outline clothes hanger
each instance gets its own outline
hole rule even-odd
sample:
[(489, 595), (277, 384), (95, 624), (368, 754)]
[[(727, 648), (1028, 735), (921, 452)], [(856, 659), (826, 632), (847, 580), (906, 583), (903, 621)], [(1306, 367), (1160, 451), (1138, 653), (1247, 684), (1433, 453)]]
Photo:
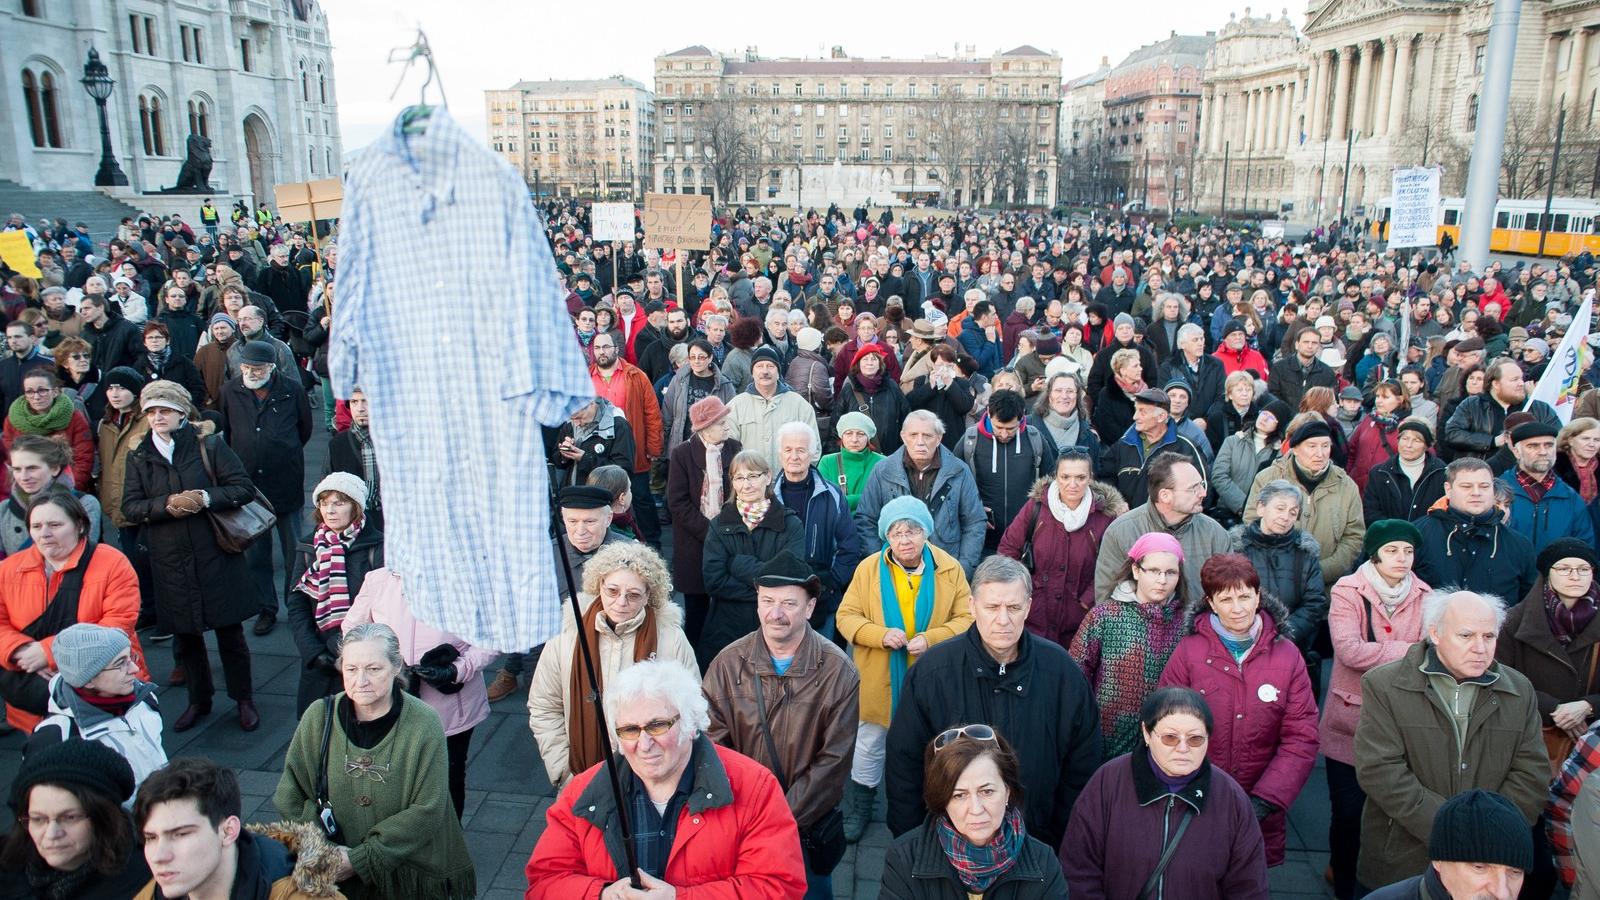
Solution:
[(430, 84), (436, 86), (439, 94), (439, 106), (447, 108), (447, 101), (427, 36), (419, 25), (414, 43), (407, 47), (395, 48), (390, 51), (389, 63), (405, 62), (400, 78), (390, 96), (391, 101), (397, 95), (411, 66), (420, 58), (426, 61), (427, 76), (420, 90), (418, 104), (405, 108), (401, 114), (403, 134), (416, 134), (424, 131), (434, 107), (428, 104), (427, 95)]

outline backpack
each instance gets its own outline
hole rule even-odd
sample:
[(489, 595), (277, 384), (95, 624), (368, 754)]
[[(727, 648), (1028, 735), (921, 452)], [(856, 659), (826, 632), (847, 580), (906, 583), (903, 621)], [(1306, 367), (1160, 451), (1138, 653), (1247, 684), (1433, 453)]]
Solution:
[[(1039, 428), (1027, 428), (1021, 433), (1028, 439), (1035, 472), (1040, 472), (1044, 454), (1043, 437)], [(977, 472), (974, 461), (978, 435), (976, 427), (968, 429), (963, 436), (960, 446), (959, 455), (969, 468)]]

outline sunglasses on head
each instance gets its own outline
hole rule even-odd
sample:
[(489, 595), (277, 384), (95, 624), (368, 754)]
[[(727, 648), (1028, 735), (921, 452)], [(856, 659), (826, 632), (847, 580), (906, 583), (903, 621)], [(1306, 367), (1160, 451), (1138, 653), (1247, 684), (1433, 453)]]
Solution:
[(945, 730), (934, 739), (934, 749), (936, 753), (947, 747), (957, 739), (963, 737), (978, 741), (992, 742), (997, 740), (997, 734), (990, 726), (983, 724), (973, 724)]

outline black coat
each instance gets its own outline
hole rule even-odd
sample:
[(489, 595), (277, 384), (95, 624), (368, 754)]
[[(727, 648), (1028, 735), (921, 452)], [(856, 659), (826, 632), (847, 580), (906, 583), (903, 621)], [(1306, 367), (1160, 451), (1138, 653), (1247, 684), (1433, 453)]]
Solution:
[(580, 448), (584, 454), (577, 460), (569, 460), (559, 452), (560, 442), (573, 434), (573, 425), (569, 420), (553, 430), (545, 430), (548, 459), (560, 473), (561, 485), (583, 485), (593, 469), (606, 465), (617, 465), (632, 474), (636, 446), (634, 434), (628, 421), (617, 411), (613, 417), (611, 429), (603, 432), (598, 429), (582, 442)]
[[(1086, 383), (1087, 397), (1097, 397), (1103, 388), (1114, 383), (1113, 373), (1110, 366), (1111, 358), (1119, 349), (1134, 349), (1139, 353), (1141, 364), (1141, 377), (1148, 385), (1159, 373), (1158, 363), (1152, 350), (1142, 342), (1135, 340), (1123, 345), (1113, 338), (1096, 352)], [(1120, 432), (1116, 435), (1109, 435), (1097, 428), (1103, 441), (1111, 441), (1120, 436)]]
[(254, 283), (255, 290), (270, 297), (280, 311), (307, 311), (310, 282), (306, 275), (291, 265), (280, 267), (270, 261), (267, 266), (259, 270)]
[[(338, 675), (313, 666), (313, 661), (321, 652), (337, 658), (341, 633), (337, 627), (325, 633), (318, 631), (315, 616), (315, 602), (296, 587), (290, 590), (285, 602), (290, 631), (302, 660), (296, 711), (302, 714), (315, 700), (342, 689)], [(353, 600), (359, 593), (367, 575), (384, 565), (382, 531), (369, 516), (346, 550), (345, 573), (348, 595)], [(311, 563), (314, 551), (315, 525), (298, 543), (292, 571), (291, 585), (297, 586)]]
[(964, 377), (956, 377), (948, 388), (938, 390), (929, 384), (929, 376), (923, 375), (914, 379), (912, 388), (906, 396), (907, 407), (912, 410), (926, 410), (938, 416), (946, 428), (942, 440), (945, 447), (954, 450), (966, 428), (966, 417), (973, 407), (976, 398), (970, 382)]
[[(1253, 425), (1256, 416), (1266, 404), (1261, 398), (1253, 399), (1244, 414), (1240, 415), (1231, 402), (1225, 398), (1210, 406), (1204, 416), (1206, 423), (1206, 433), (1215, 453), (1219, 451), (1226, 438), (1246, 429), (1246, 425)], [(1286, 428), (1288, 423), (1284, 422), (1281, 427)]]
[(165, 511), (168, 495), (195, 488), (209, 492), (212, 510), (236, 508), (254, 500), (254, 488), (239, 459), (222, 438), (207, 436), (207, 450), (216, 478), (209, 477), (202, 462), (195, 427), (187, 425), (174, 433), (173, 462), (168, 462), (154, 446), (152, 435), (146, 435), (126, 458), (122, 513), (130, 524), (144, 525), (143, 540), (149, 550), (158, 625), (172, 633), (191, 634), (239, 623), (260, 613), (260, 601), (245, 554), (225, 554), (217, 545), (206, 513), (174, 518)]
[(1398, 519), (1413, 521), (1425, 515), (1431, 506), (1444, 495), (1445, 464), (1430, 452), (1425, 456), (1422, 474), (1415, 488), (1399, 468), (1399, 460), (1396, 456), (1370, 469), (1366, 487), (1363, 494), (1364, 519), (1367, 525), (1382, 519)]
[(148, 354), (142, 355), (132, 367), (143, 376), (146, 383), (159, 379), (172, 381), (184, 387), (189, 393), (192, 401), (197, 408), (205, 408), (208, 399), (203, 377), (195, 363), (190, 359), (180, 354), (176, 349), (172, 349), (163, 369), (159, 371), (155, 370), (150, 361)]
[[(1161, 389), (1174, 380), (1182, 380), (1190, 385), (1191, 400), (1188, 414), (1189, 418), (1207, 418), (1207, 438), (1211, 437), (1209, 413), (1217, 403), (1223, 403), (1227, 405), (1223, 393), (1227, 374), (1221, 360), (1211, 354), (1202, 354), (1195, 370), (1189, 370), (1181, 350), (1162, 363), (1158, 380)], [(1219, 447), (1223, 438), (1239, 429), (1222, 432), (1222, 437), (1212, 442), (1213, 451)]]
[[(700, 501), (706, 474), (706, 447), (698, 435), (694, 433), (670, 452), (665, 499), (671, 518), (673, 547), (672, 560), (673, 587), (685, 594), (706, 594), (702, 568), (703, 548), (711, 522), (700, 511)], [(732, 484), (728, 469), (734, 456), (743, 448), (734, 438), (725, 438), (720, 454), (724, 498), (730, 495)]]
[(241, 377), (230, 378), (222, 387), (217, 403), (224, 435), (243, 466), (247, 475), (267, 498), (279, 518), (297, 513), (303, 506), (305, 498), (304, 446), (312, 436), (313, 422), (306, 393), (300, 385), (280, 373), (274, 373), (266, 386), (266, 401), (258, 401), (254, 391), (244, 386)]
[(1304, 652), (1310, 648), (1321, 624), (1326, 621), (1330, 602), (1328, 590), (1322, 570), (1320, 544), (1310, 533), (1296, 527), (1284, 536), (1265, 535), (1257, 523), (1235, 526), (1230, 533), (1232, 551), (1244, 555), (1251, 560), (1260, 578), (1262, 591), (1280, 600), (1290, 613), (1286, 626), (1295, 642)]
[(1299, 409), (1301, 401), (1307, 389), (1317, 386), (1328, 387), (1337, 393), (1339, 389), (1337, 373), (1318, 358), (1313, 358), (1310, 365), (1302, 370), (1297, 353), (1291, 353), (1270, 364), (1268, 376), (1268, 391), (1289, 405), (1291, 409)]
[(1059, 844), (1079, 793), (1103, 761), (1099, 714), (1093, 691), (1079, 667), (1059, 645), (1025, 631), (1018, 648), (1019, 658), (1003, 668), (986, 653), (976, 628), (969, 628), (963, 635), (930, 648), (907, 673), (886, 743), (885, 769), (889, 829), (899, 836), (915, 828), (928, 814), (923, 802), (924, 751), (929, 742), (947, 727), (976, 722), (990, 724), (1010, 740), (1018, 756), (1021, 780), (1028, 788), (1023, 812), (1028, 832), (1053, 848)]
[(102, 372), (107, 372), (118, 366), (132, 366), (145, 352), (143, 344), (141, 329), (120, 316), (108, 314), (107, 320), (99, 330), (85, 324), (80, 336), (90, 343), (92, 348), (92, 366)]
[[(1452, 459), (1464, 456), (1487, 458), (1496, 452), (1495, 440), (1504, 431), (1504, 422), (1509, 410), (1486, 392), (1464, 398), (1444, 422), (1442, 443)], [(1562, 424), (1551, 407), (1543, 401), (1534, 401), (1525, 409), (1540, 422), (1560, 428)]]
[[(890, 848), (884, 862), (879, 900), (967, 900), (971, 895), (961, 883), (954, 868), (942, 849), (935, 826), (930, 821), (898, 838)], [(1055, 850), (1030, 834), (1016, 863), (997, 879), (983, 895), (986, 900), (1067, 900), (1067, 888)]]
[(706, 591), (713, 600), (696, 651), (702, 670), (728, 645), (758, 629), (754, 580), (760, 568), (784, 550), (799, 558), (805, 559), (804, 527), (796, 514), (775, 499), (771, 502), (766, 514), (753, 530), (747, 528), (731, 496), (731, 482), (726, 482), (730, 496), (717, 517), (710, 522), (702, 555), (702, 569)]
[(1526, 595), (1536, 578), (1534, 548), (1529, 538), (1515, 531), (1503, 522), (1500, 511), (1493, 508), (1476, 517), (1448, 507), (1431, 512), (1414, 522), (1423, 538), (1415, 557), (1414, 574), (1430, 587), (1457, 586), (1468, 590), (1491, 593), (1511, 601)]

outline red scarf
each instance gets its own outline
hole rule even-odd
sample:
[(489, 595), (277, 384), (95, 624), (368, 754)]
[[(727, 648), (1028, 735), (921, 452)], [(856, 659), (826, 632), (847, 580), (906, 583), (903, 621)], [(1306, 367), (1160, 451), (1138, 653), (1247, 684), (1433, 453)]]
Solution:
[(1128, 382), (1119, 377), (1114, 377), (1116, 384), (1130, 396), (1135, 395), (1140, 392), (1146, 390), (1147, 386), (1142, 378), (1132, 382)]
[(1543, 479), (1536, 480), (1519, 467), (1516, 472), (1517, 480), (1528, 494), (1532, 504), (1539, 504), (1547, 492), (1554, 487), (1555, 477), (1554, 472), (1547, 472)]
[(114, 717), (123, 717), (135, 702), (135, 696), (131, 694), (116, 696), (103, 696), (89, 692), (86, 688), (74, 687), (73, 689), (77, 696), (86, 703)]

